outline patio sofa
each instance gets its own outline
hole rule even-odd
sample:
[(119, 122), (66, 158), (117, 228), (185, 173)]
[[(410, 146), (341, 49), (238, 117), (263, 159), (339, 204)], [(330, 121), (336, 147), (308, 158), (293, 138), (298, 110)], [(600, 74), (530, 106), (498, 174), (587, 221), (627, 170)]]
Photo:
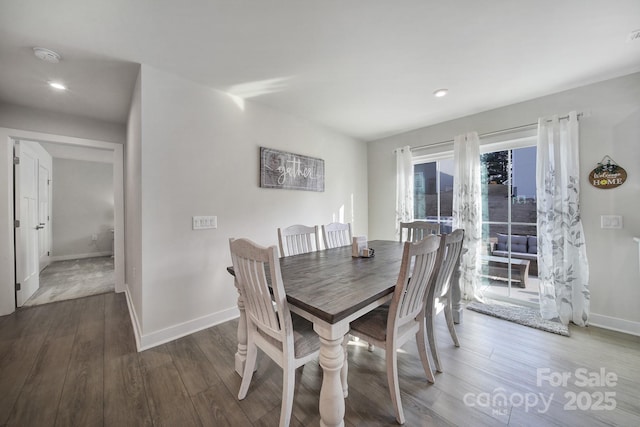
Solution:
[[(537, 265), (537, 255), (538, 249), (537, 240), (537, 236), (515, 235), (511, 235), (511, 257), (517, 259), (530, 260), (529, 274), (537, 276), (538, 272)], [(508, 257), (508, 235), (497, 233), (497, 241), (493, 242), (491, 246), (491, 255), (493, 256)]]

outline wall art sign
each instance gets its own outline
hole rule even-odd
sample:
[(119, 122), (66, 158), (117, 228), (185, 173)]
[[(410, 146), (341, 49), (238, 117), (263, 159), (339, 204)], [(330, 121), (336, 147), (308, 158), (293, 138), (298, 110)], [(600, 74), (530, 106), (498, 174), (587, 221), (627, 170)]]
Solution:
[(260, 187), (267, 188), (289, 189), (324, 192), (324, 160), (297, 154), (272, 149), (264, 147), (260, 147)]
[(605, 156), (595, 169), (589, 174), (589, 181), (595, 188), (608, 189), (615, 188), (623, 184), (627, 178), (627, 172), (620, 166), (613, 161), (609, 156)]

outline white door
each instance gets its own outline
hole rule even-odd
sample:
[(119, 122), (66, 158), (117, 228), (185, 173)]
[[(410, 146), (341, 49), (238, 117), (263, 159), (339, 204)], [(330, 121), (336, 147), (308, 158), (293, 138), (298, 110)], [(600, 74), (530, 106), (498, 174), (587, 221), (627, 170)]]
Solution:
[(38, 231), (39, 247), (39, 271), (41, 271), (50, 263), (51, 238), (50, 215), (50, 210), (51, 174), (49, 166), (43, 162), (39, 162), (38, 181), (38, 226), (43, 227)]
[(20, 290), (16, 290), (16, 304), (20, 308), (26, 301), (39, 287), (39, 239), (38, 234), (40, 230), (38, 215), (38, 158), (36, 152), (22, 142), (15, 142), (15, 154), (19, 159), (19, 164), (15, 166), (15, 202), (16, 220), (21, 221), (16, 231), (16, 280), (19, 285)]

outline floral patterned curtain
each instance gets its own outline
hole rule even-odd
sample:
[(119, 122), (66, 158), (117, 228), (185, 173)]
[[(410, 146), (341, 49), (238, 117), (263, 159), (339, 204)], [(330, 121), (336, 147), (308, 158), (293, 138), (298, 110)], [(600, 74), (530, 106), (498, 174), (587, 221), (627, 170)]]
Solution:
[(454, 167), (453, 200), (453, 229), (461, 228), (465, 230), (465, 237), (462, 250), (460, 266), (460, 285), (463, 299), (479, 299), (478, 291), (478, 271), (480, 271), (481, 230), (482, 212), (480, 160), (479, 145), (479, 138), (476, 132), (454, 137)]
[(409, 222), (413, 220), (414, 208), (413, 195), (414, 197), (414, 179), (412, 157), (410, 146), (406, 146), (396, 150), (396, 162), (397, 166), (396, 187), (396, 237), (399, 237), (400, 229), (399, 222)]
[(590, 296), (588, 281), (589, 274), (584, 235), (580, 214), (579, 197), (579, 130), (577, 114), (572, 111), (568, 117), (560, 118), (556, 116), (538, 119), (537, 165), (537, 210), (538, 244), (538, 274), (540, 285), (540, 312), (543, 319), (559, 319), (565, 326), (570, 320), (579, 325), (584, 326), (588, 324)]

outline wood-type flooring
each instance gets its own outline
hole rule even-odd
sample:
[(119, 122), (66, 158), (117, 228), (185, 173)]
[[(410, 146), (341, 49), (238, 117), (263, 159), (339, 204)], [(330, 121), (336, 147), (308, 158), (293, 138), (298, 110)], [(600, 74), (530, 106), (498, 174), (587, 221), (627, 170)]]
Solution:
[[(282, 377), (280, 367), (261, 355), (246, 400), (236, 400), (241, 378), (234, 371), (237, 321), (230, 321), (138, 354), (124, 295), (110, 293), (23, 309), (0, 319), (0, 426), (234, 426), (277, 426), (280, 408)], [(442, 319), (438, 319), (438, 336), (444, 372), (436, 375), (436, 384), (427, 384), (413, 341), (406, 344), (398, 354), (400, 383), (407, 426), (640, 426), (640, 338), (593, 327), (572, 327), (570, 339), (465, 310), (463, 324), (456, 326), (462, 347), (454, 348)], [(383, 350), (367, 351), (366, 343), (354, 342), (349, 345), (349, 395), (346, 401), (345, 426), (396, 426), (387, 388)], [(319, 426), (318, 403), (322, 372), (316, 360), (297, 371), (292, 426)]]

